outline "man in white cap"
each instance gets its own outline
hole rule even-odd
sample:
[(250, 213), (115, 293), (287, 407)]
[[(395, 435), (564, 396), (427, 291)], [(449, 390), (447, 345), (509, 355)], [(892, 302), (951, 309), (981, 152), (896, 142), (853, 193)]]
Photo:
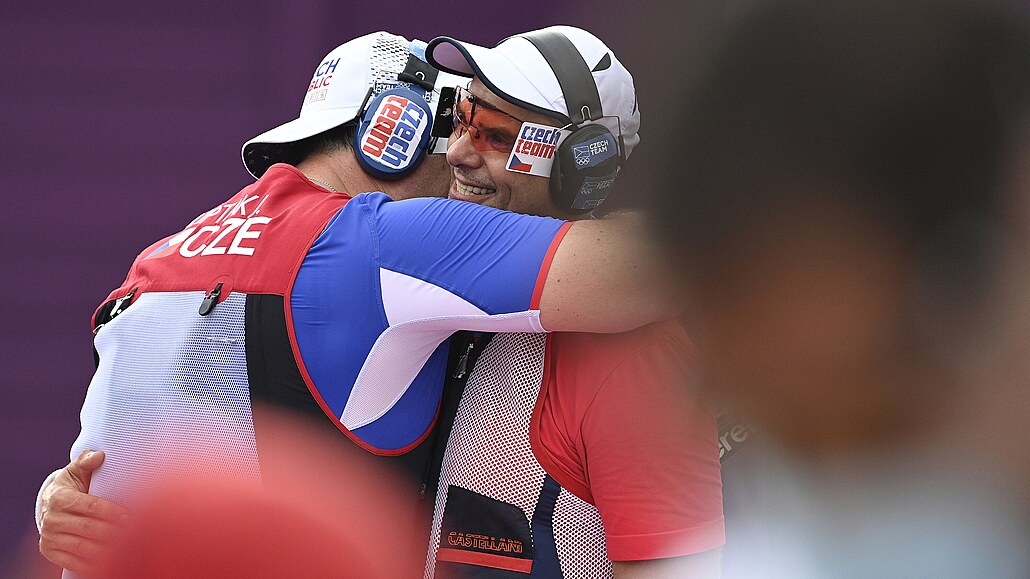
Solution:
[[(622, 331), (664, 316), (667, 308), (654, 289), (665, 286), (660, 269), (648, 263), (649, 248), (636, 242), (640, 222), (628, 218), (571, 224), (440, 199), (400, 200), (445, 190), (448, 177), (434, 151), (433, 121), (439, 96), (432, 86), (433, 71), (417, 57), (421, 46), (384, 32), (348, 41), (321, 60), (308, 87), (299, 118), (249, 141), (243, 148), (244, 163), (258, 181), (140, 253), (125, 281), (93, 314), (97, 367), (81, 413), (82, 431), (72, 450), (73, 464), (54, 473), (41, 490), (37, 508), (43, 554), (62, 566), (90, 574), (89, 554), (102, 550), (105, 535), (125, 510), (116, 505), (151, 485), (171, 463), (182, 473), (219, 459), (229, 475), (242, 483), (259, 479), (262, 443), (261, 402), (322, 414), (359, 446), (378, 455), (401, 455), (423, 442), (433, 423), (443, 380), (448, 335), (459, 329), (531, 332), (558, 330)], [(622, 307), (613, 311), (592, 297), (602, 292), (622, 295)]]
[[(624, 334), (507, 333), (469, 338), (468, 359), (451, 378), (444, 403), (455, 415), (438, 435), (447, 437), (439, 462), (436, 505), (426, 571), (426, 577), (644, 577), (718, 577), (720, 547), (724, 542), (720, 473), (714, 413), (691, 395), (689, 341), (677, 323), (667, 321)], [(554, 216), (579, 222), (604, 200), (624, 160), (638, 142), (639, 120), (632, 77), (605, 44), (583, 29), (558, 26), (511, 37), (490, 49), (443, 37), (431, 41), (426, 58), (440, 70), (473, 78), (467, 89), (458, 89), (448, 158), (454, 177), (449, 197), (525, 213)], [(616, 306), (621, 296), (604, 293), (594, 299)]]

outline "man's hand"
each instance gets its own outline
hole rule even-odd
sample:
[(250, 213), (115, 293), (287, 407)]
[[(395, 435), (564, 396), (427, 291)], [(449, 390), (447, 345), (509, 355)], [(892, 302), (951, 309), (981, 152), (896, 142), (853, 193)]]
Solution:
[(128, 513), (127, 509), (111, 501), (87, 494), (92, 474), (104, 461), (104, 453), (86, 450), (61, 471), (43, 492), (41, 498), (41, 526), (39, 547), (42, 555), (52, 562), (84, 577), (97, 577), (102, 575), (101, 564), (102, 556), (114, 540), (116, 532)]

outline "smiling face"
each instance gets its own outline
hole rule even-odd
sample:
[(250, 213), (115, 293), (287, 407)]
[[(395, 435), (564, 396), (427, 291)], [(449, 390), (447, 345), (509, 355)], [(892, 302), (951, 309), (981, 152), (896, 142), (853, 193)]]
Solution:
[(473, 202), (519, 213), (570, 219), (583, 217), (564, 210), (554, 202), (550, 194), (548, 178), (510, 171), (506, 169), (507, 160), (523, 121), (556, 126), (555, 120), (504, 101), (475, 78), (468, 89), (476, 103), (470, 128), (459, 126), (451, 136), (446, 157), (452, 168), (453, 178), (448, 196), (453, 199)]

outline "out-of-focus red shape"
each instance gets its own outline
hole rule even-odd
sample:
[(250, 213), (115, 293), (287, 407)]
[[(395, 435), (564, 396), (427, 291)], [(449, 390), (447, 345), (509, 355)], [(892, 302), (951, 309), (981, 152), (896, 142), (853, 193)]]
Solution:
[(187, 478), (174, 475), (174, 464), (169, 464), (169, 479), (150, 492), (136, 506), (120, 548), (113, 553), (106, 576), (114, 578), (210, 578), (221, 577), (278, 578), (290, 577), (405, 578), (420, 575), (425, 551), (424, 539), (416, 531), (417, 498), (401, 491), (399, 482), (370, 456), (338, 439), (328, 439), (309, 425), (281, 416), (272, 435), (260, 438), (262, 484), (246, 484), (225, 475), (219, 462), (212, 460), (210, 472)]

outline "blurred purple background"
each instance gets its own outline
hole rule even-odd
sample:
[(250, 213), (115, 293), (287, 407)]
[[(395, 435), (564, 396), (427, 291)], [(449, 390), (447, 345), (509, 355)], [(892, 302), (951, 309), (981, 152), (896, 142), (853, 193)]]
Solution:
[[(40, 482), (50, 471), (67, 463), (68, 450), (78, 431), (78, 414), (93, 368), (89, 319), (95, 307), (123, 278), (136, 252), (251, 182), (238, 156), (243, 141), (296, 115), (312, 71), (324, 54), (347, 39), (379, 29), (428, 40), (439, 33), (490, 45), (510, 34), (552, 24), (574, 24), (591, 30), (608, 42), (634, 72), (641, 68), (628, 53), (628, 45), (649, 35), (645, 27), (626, 25), (632, 10), (624, 3), (545, 1), (452, 3), (440, 2), (370, 4), (315, 0), (285, 3), (226, 0), (221, 2), (105, 2), (5, 3), (0, 24), (0, 99), (4, 105), (0, 129), (0, 189), (7, 207), (2, 217), (3, 318), (7, 320), (3, 336), (4, 399), (0, 407), (0, 439), (14, 445), (0, 475), (0, 570), (36, 565), (32, 503)], [(647, 55), (646, 41), (636, 52)]]

